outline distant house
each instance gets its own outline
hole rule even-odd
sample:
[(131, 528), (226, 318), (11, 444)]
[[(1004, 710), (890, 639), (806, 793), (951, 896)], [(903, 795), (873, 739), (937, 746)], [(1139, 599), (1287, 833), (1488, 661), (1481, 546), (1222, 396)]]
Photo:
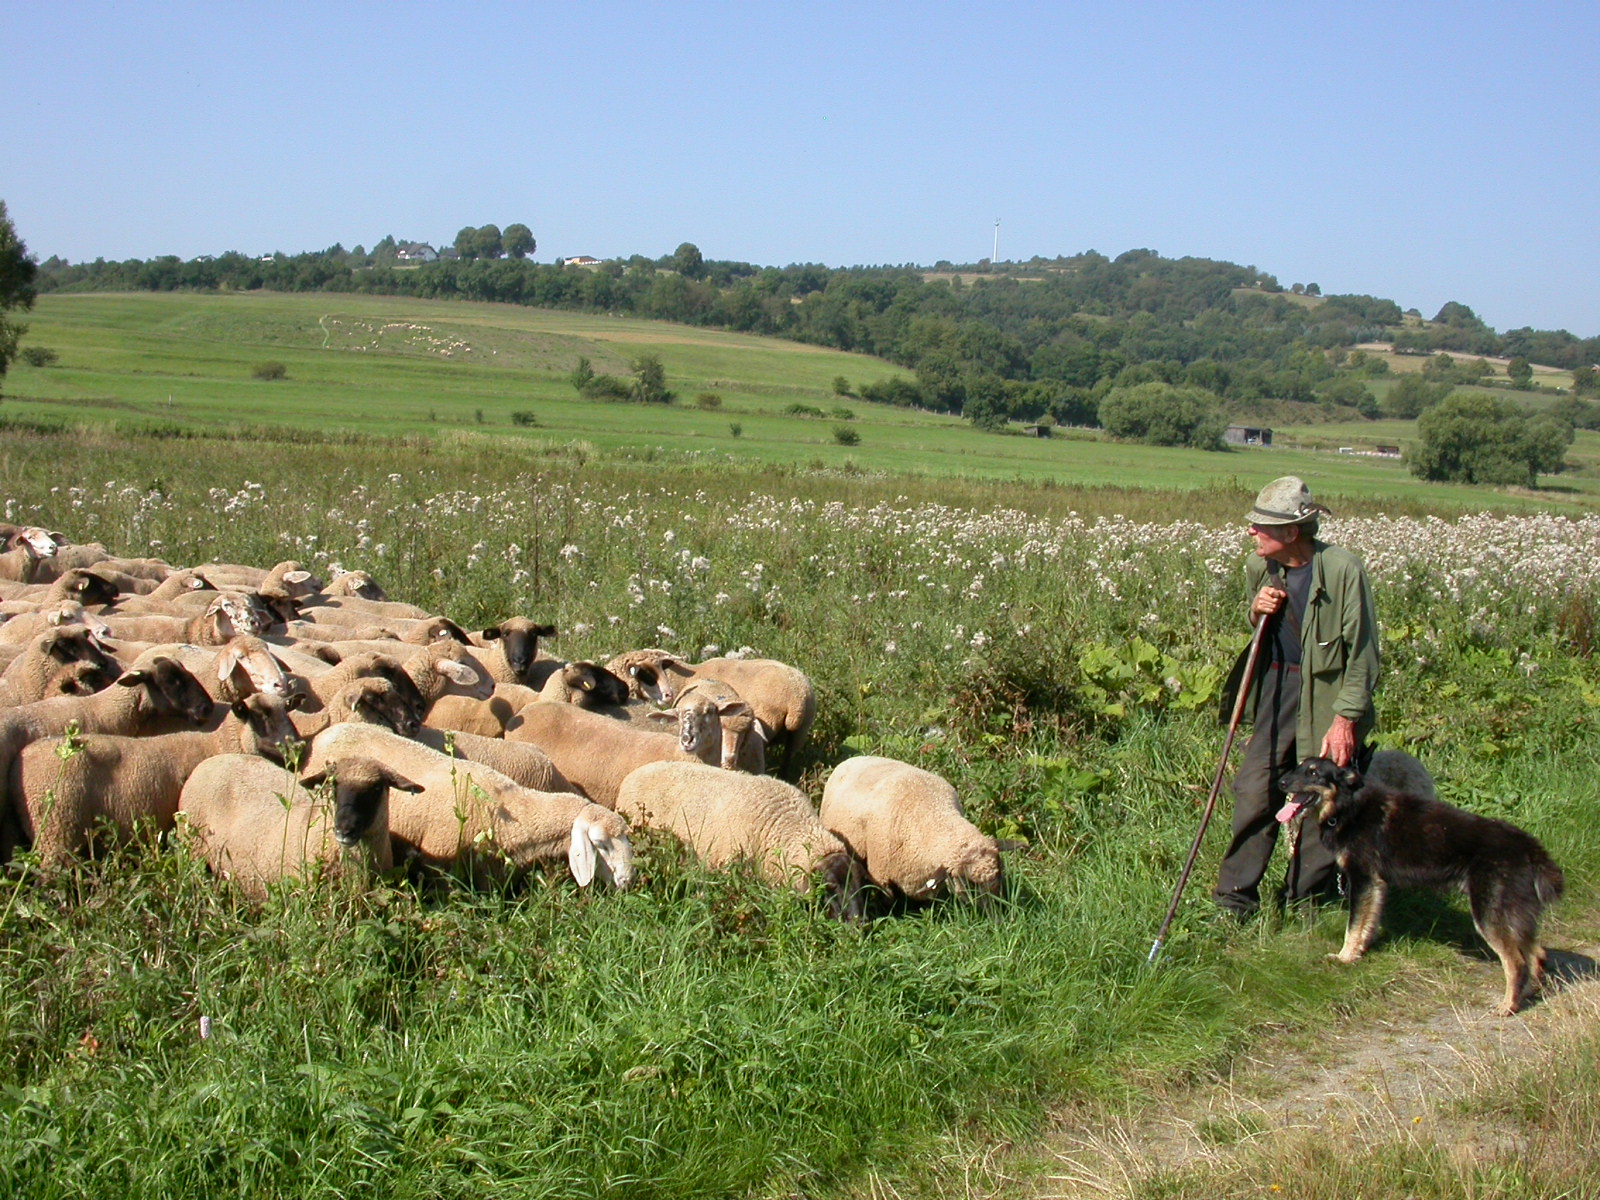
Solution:
[(402, 243), (396, 249), (396, 259), (401, 262), (413, 262), (420, 263), (436, 261), (439, 256), (431, 245), (420, 243)]
[(1229, 425), (1224, 432), (1223, 441), (1230, 444), (1268, 446), (1272, 444), (1272, 428), (1254, 427), (1243, 425)]
[(446, 246), (438, 252), (439, 259), (444, 260), (455, 261), (460, 259), (460, 253), (452, 246)]
[(1400, 446), (1379, 444), (1375, 446), (1374, 452), (1379, 455), (1389, 457), (1401, 457), (1402, 453)]
[(587, 255), (580, 255), (562, 259), (562, 265), (589, 268), (597, 267), (602, 265), (601, 260)]
[(1050, 425), (1033, 423), (1034, 424), (1023, 424), (1020, 429), (1024, 436), (1043, 438), (1051, 437), (1052, 428)]

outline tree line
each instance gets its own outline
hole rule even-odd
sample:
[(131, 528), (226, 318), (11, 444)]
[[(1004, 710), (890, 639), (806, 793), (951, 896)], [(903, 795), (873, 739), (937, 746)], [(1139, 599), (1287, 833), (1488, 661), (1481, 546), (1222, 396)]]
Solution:
[[(828, 267), (817, 263), (774, 266), (706, 259), (692, 242), (656, 259), (640, 255), (583, 266), (528, 259), (536, 243), (526, 225), (463, 227), (448, 260), (415, 264), (399, 260), (400, 241), (387, 236), (372, 247), (259, 257), (242, 254), (71, 264), (52, 257), (39, 265), (38, 290), (281, 290), (465, 299), (637, 316), (777, 336), (886, 358), (915, 375), (860, 388), (863, 399), (961, 414), (982, 428), (1017, 420), (1127, 428), (1130, 436), (1210, 445), (1223, 425), (1220, 414), (1287, 402), (1316, 403), (1331, 416), (1415, 416), (1487, 366), (1471, 358), (1414, 384), (1408, 374), (1380, 403), (1369, 383), (1389, 370), (1387, 359), (1356, 348), (1363, 342), (1389, 342), (1401, 353), (1513, 354), (1530, 377), (1532, 360), (1573, 371), (1575, 391), (1600, 393), (1592, 364), (1600, 359), (1600, 338), (1524, 328), (1497, 335), (1465, 305), (1451, 301), (1429, 323), (1390, 300), (1366, 295), (1322, 295), (1316, 283), (1285, 288), (1257, 267), (1199, 258), (1167, 258), (1144, 248), (1109, 258), (1094, 251), (1020, 263)], [(1147, 419), (1162, 404), (1184, 418)]]

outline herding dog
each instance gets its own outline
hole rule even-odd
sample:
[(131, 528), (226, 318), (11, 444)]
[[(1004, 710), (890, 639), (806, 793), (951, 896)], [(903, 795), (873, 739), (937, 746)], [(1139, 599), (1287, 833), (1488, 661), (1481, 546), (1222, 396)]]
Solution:
[(1506, 980), (1506, 992), (1497, 1014), (1514, 1014), (1543, 978), (1544, 952), (1536, 940), (1541, 909), (1562, 897), (1564, 875), (1536, 838), (1507, 822), (1466, 812), (1434, 799), (1386, 787), (1326, 758), (1308, 758), (1278, 782), (1289, 799), (1276, 818), (1285, 824), (1310, 805), (1323, 839), (1348, 880), (1350, 914), (1343, 948), (1333, 957), (1348, 964), (1360, 959), (1374, 941), (1389, 885), (1465, 890), (1475, 926), (1501, 960)]

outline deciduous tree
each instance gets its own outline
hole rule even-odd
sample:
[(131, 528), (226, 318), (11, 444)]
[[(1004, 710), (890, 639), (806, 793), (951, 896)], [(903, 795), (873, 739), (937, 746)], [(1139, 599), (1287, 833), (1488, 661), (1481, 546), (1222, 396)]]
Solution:
[(4, 202), (0, 199), (0, 382), (18, 352), (18, 343), (28, 327), (8, 317), (9, 312), (31, 310), (35, 297), (36, 262), (28, 253), (25, 243), (17, 236)]
[(514, 259), (522, 259), (536, 251), (536, 241), (529, 227), (520, 223), (513, 223), (505, 228), (501, 236), (502, 247), (505, 254)]
[(1479, 484), (1536, 486), (1538, 473), (1557, 473), (1564, 467), (1564, 454), (1573, 441), (1572, 425), (1549, 413), (1531, 418), (1513, 403), (1485, 393), (1457, 391), (1418, 418), (1419, 442), (1408, 456), (1411, 472), (1424, 479)]

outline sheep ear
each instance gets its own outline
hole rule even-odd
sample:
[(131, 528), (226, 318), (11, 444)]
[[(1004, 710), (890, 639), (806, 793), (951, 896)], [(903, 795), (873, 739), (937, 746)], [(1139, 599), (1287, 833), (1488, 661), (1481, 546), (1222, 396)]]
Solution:
[(677, 714), (676, 710), (651, 710), (645, 714), (646, 720), (663, 721), (677, 721)]
[(485, 628), (481, 631), (480, 635), (483, 639), (491, 641), (499, 639), (503, 635), (501, 630), (498, 626)]
[(537, 625), (532, 628), (532, 632), (534, 636), (542, 638), (548, 638), (557, 636), (557, 628), (553, 625)]
[(388, 767), (383, 767), (383, 775), (391, 788), (412, 794), (420, 794), (426, 791), (425, 786), (414, 782)]
[(473, 686), (480, 681), (479, 673), (470, 665), (447, 659), (440, 659), (436, 665), (437, 670), (452, 682), (461, 686)]
[(302, 787), (308, 790), (314, 789), (325, 781), (328, 775), (328, 770), (326, 766), (310, 774), (301, 777), (299, 782)]
[(718, 705), (718, 712), (720, 716), (729, 716), (740, 715), (753, 712), (748, 703), (742, 700), (725, 700)]
[(149, 679), (149, 674), (142, 669), (137, 671), (129, 671), (124, 673), (116, 679), (115, 683), (119, 686), (131, 688), (136, 687), (144, 683)]
[(586, 822), (581, 817), (573, 822), (568, 858), (569, 867), (574, 878), (580, 887), (586, 887), (591, 883), (594, 876), (596, 864), (596, 851)]
[(235, 646), (225, 647), (219, 654), (217, 661), (217, 680), (226, 680), (243, 659), (243, 655), (240, 649)]

